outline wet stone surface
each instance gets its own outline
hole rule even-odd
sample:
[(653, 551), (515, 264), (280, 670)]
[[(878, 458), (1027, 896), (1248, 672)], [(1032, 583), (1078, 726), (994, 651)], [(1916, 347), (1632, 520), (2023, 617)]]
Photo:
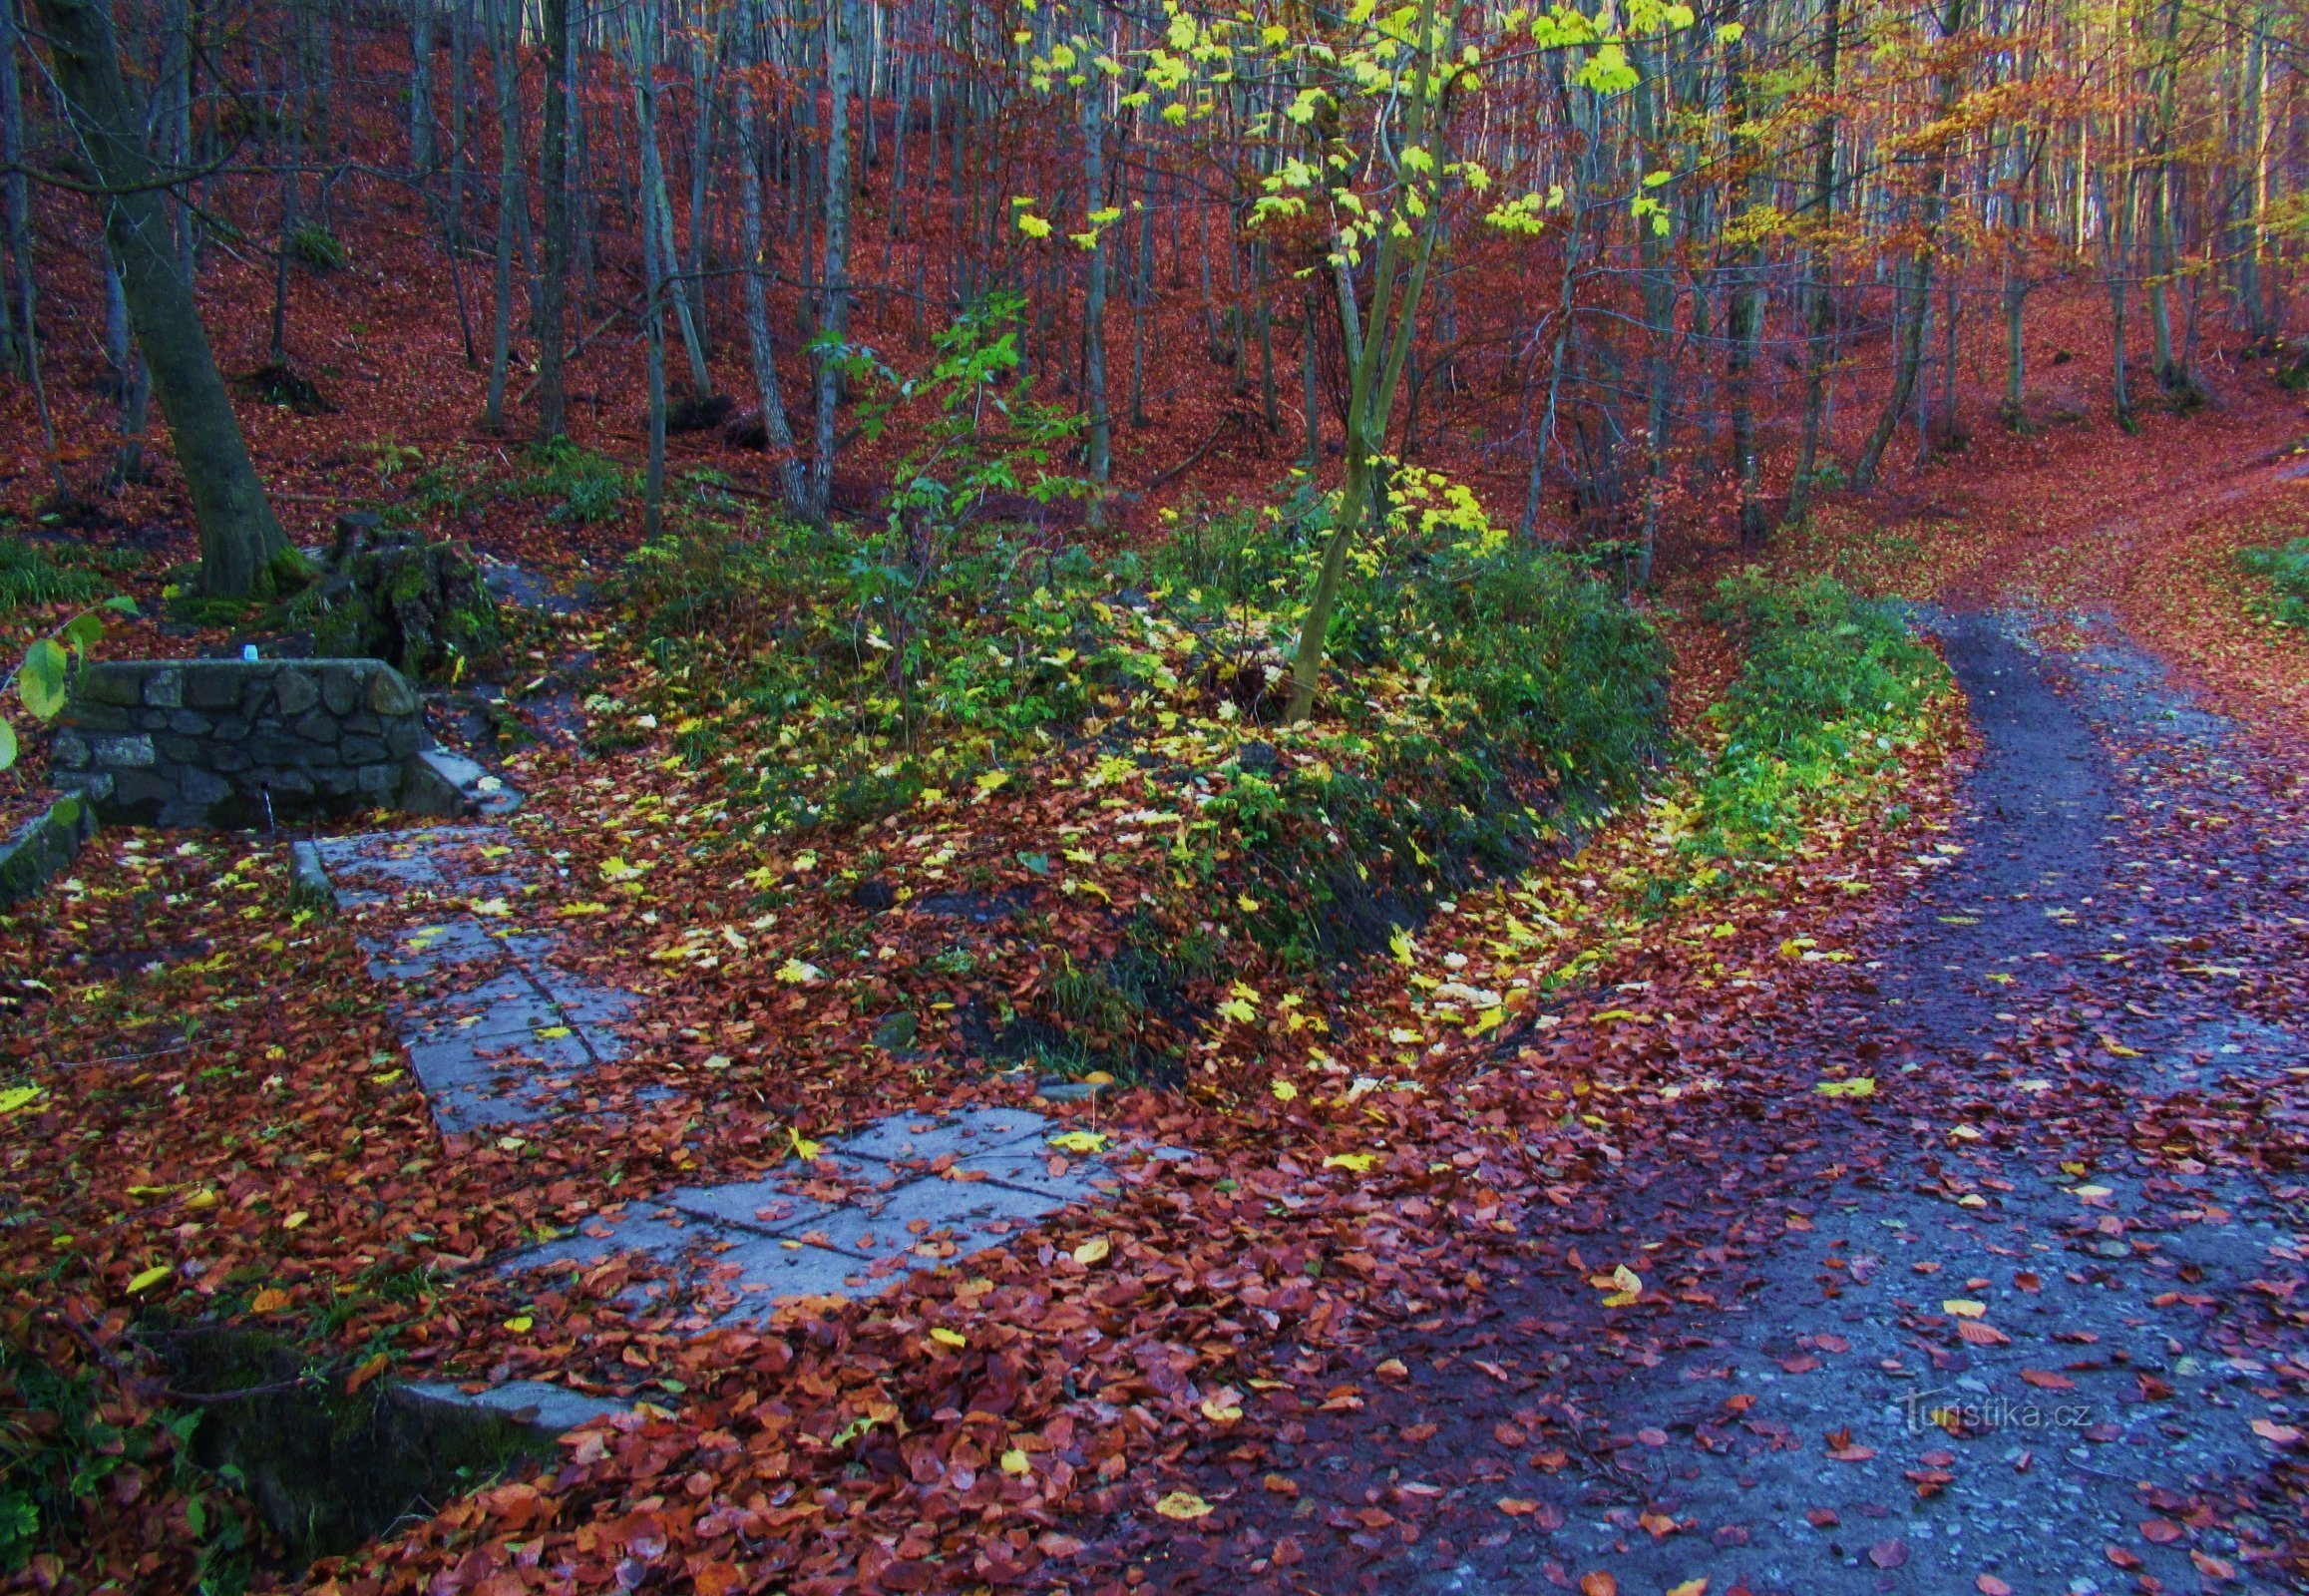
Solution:
[(1003, 1243), (1050, 1214), (1097, 1196), (1103, 1165), (1050, 1145), (1064, 1123), (1026, 1110), (972, 1109), (942, 1116), (900, 1115), (879, 1121), (852, 1137), (822, 1145), (817, 1159), (762, 1179), (675, 1190), (589, 1221), (577, 1232), (504, 1261), (508, 1272), (554, 1265), (587, 1267), (614, 1254), (642, 1254), (671, 1274), (692, 1304), (699, 1327), (760, 1317), (782, 1297), (876, 1295), (911, 1270), (940, 1267)]
[(581, 1077), (623, 1055), (625, 1044), (614, 1027), (638, 1005), (632, 996), (557, 964), (552, 934), (523, 928), (512, 917), (533, 860), (503, 827), (445, 826), (322, 840), (317, 846), (341, 904), (355, 913), (405, 906), (412, 898), (437, 900), (444, 916), (414, 929), (365, 931), (359, 936), (372, 976), (396, 990), (396, 1025), (444, 1134), (539, 1121), (573, 1109)]

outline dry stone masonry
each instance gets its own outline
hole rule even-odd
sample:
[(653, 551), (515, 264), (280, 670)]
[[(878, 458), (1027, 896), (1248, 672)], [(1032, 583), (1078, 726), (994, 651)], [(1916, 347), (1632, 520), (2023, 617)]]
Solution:
[(164, 660), (96, 662), (80, 670), (51, 748), (55, 785), (84, 797), (100, 820), (167, 826), (256, 826), (271, 819), (342, 814), (398, 804), (410, 765), (426, 747), (420, 698), (400, 672), (374, 659), (326, 658), (298, 660)]

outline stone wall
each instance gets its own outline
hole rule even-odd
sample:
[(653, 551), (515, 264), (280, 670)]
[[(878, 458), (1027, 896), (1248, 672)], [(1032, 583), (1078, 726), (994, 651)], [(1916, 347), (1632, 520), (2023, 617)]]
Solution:
[(426, 745), (420, 698), (400, 672), (375, 659), (321, 658), (296, 660), (163, 660), (94, 662), (78, 672), (51, 747), (51, 778), (57, 787), (86, 797), (102, 821), (172, 826), (260, 826), (266, 822), (265, 795), (279, 821), (394, 806), (400, 801), (408, 765)]

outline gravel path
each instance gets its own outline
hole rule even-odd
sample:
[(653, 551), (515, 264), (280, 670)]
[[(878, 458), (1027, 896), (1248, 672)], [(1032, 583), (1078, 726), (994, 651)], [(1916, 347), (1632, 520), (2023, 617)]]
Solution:
[[(1267, 1441), (1189, 1451), (1182, 1479), (1220, 1507), (1193, 1529), (1147, 1518), (1095, 1544), (1087, 1567), (1143, 1567), (1146, 1589), (1235, 1591), (1665, 1592), (1705, 1577), (1710, 1593), (2193, 1591), (2281, 1585), (2300, 1566), (2293, 1425), (2309, 1426), (2309, 1354), (2296, 1297), (2309, 1230), (2298, 1176), (2309, 939), (2309, 838), (2299, 777), (2258, 762), (2237, 729), (2170, 693), (2155, 665), (2102, 622), (2085, 621), (2083, 648), (2043, 651), (2020, 615), (1933, 616), (1984, 743), (1963, 825), (1904, 869), (1914, 887), (1850, 963), (1823, 969), (1800, 1000), (1748, 1009), (1725, 1036), (1724, 1087), (1666, 1103), (1609, 1179), (1523, 1237), (1522, 1265), (1469, 1316), (1381, 1334), (1334, 1367), (1369, 1398), (1359, 1412), (1304, 1411)], [(1658, 1290), (1609, 1309), (1591, 1279), (1631, 1261)], [(1813, 1087), (1835, 1065), (1878, 1082), (1874, 1096), (1826, 1098)]]

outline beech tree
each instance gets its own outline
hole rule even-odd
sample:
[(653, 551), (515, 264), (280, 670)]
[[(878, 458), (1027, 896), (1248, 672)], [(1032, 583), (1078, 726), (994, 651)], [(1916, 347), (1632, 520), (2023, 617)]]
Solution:
[(100, 0), (33, 0), (66, 114), (93, 181), (80, 185), (97, 206), (120, 278), (123, 298), (192, 499), (200, 542), (199, 587), (206, 597), (247, 598), (269, 588), (294, 558), (258, 481), (191, 288), (182, 272), (164, 204), (165, 176), (156, 170), (123, 73), (112, 20)]

